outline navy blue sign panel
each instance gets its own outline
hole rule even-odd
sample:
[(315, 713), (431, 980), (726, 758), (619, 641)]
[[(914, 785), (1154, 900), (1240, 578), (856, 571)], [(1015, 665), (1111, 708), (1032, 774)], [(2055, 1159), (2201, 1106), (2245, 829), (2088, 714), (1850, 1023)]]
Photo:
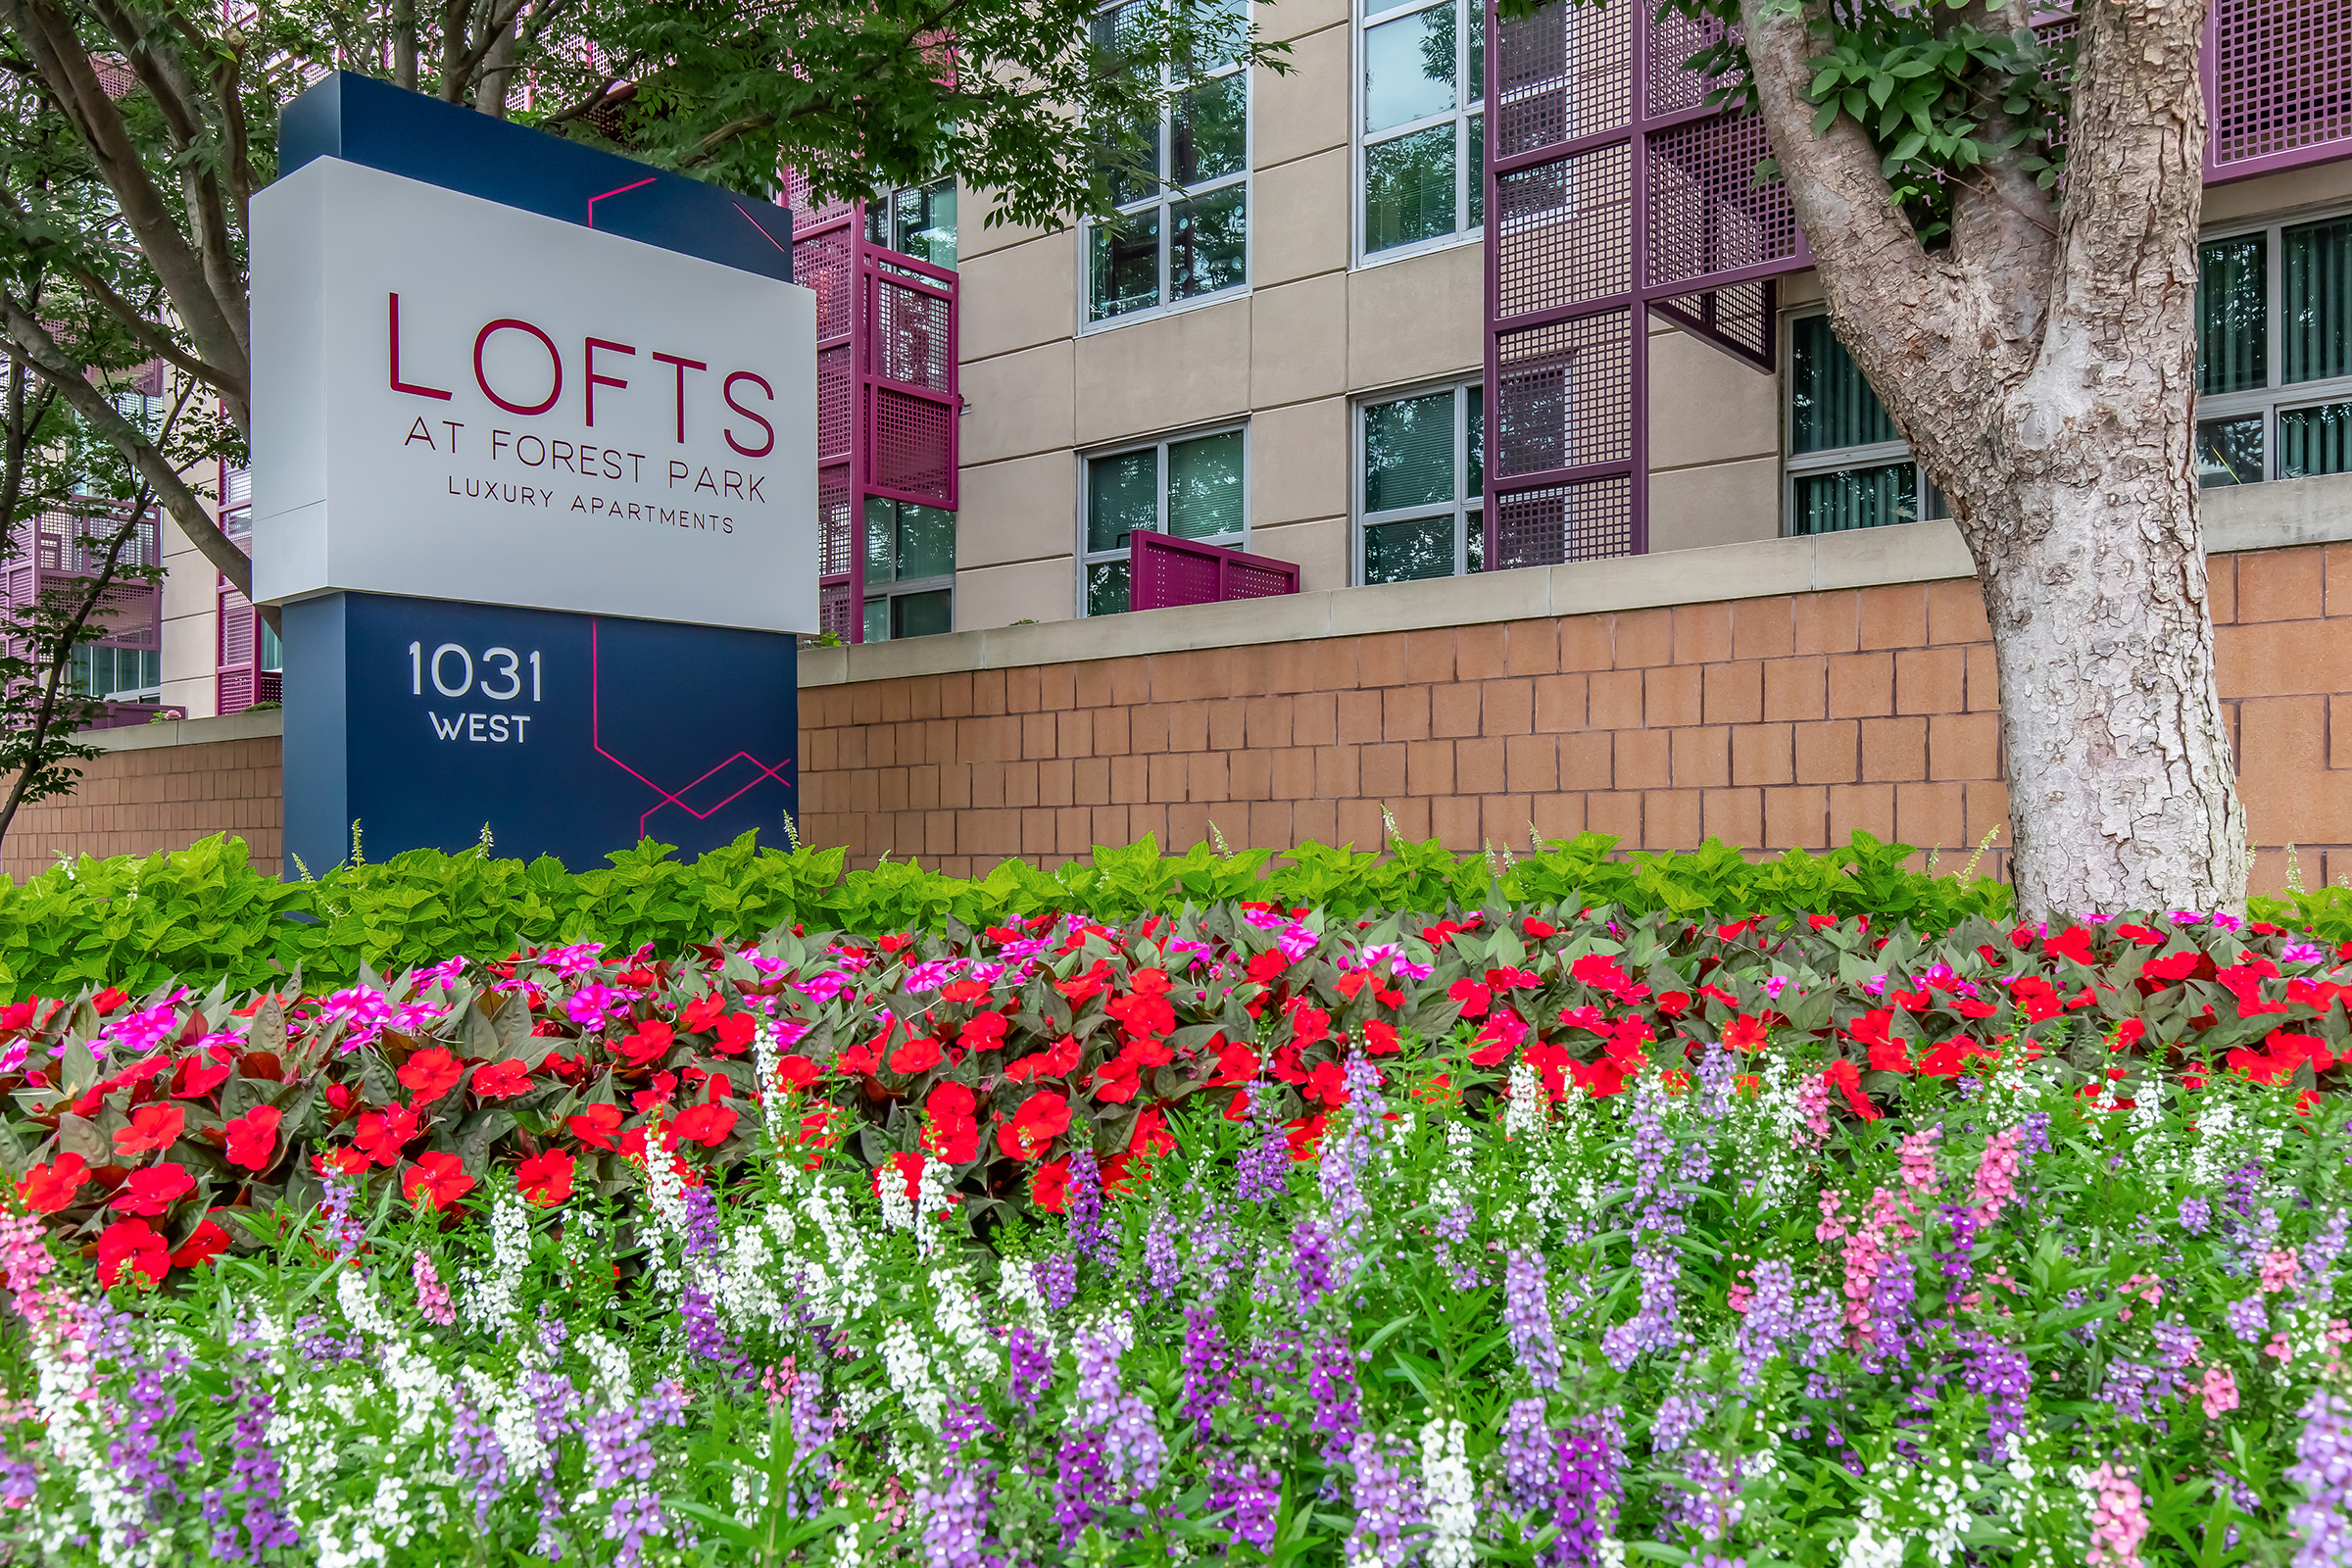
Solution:
[(355, 817), (371, 858), (421, 846), (456, 852), (475, 844), (486, 823), (501, 857), (552, 855), (576, 870), (649, 836), (695, 854), (757, 828), (763, 843), (784, 844), (785, 812), (797, 816), (797, 642), (791, 635), (347, 592), (301, 600), (285, 606), (284, 760), (287, 846), (316, 873), (347, 858)]
[(789, 282), (792, 236), (790, 211), (538, 130), (340, 71), (305, 91), (280, 115), (279, 147), (281, 176), (319, 157), (331, 157)]

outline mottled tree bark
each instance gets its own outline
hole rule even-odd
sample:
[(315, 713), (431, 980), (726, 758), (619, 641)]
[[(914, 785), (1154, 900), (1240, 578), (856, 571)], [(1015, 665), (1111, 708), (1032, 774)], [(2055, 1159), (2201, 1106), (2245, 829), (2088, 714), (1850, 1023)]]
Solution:
[[(2080, 10), (2080, 63), (2062, 197), (2041, 192), (2015, 153), (1998, 156), (1958, 194), (1949, 249), (1927, 252), (1895, 207), (1865, 130), (1842, 114), (1817, 138), (1805, 94), (1816, 36), (1788, 0), (1742, 0), (1757, 99), (1826, 291), (1834, 326), (1948, 502), (1976, 563), (1995, 642), (2014, 835), (2013, 875), (2022, 908), (2034, 915), (2242, 906), (2251, 856), (2214, 674), (2214, 647), (2193, 464), (2196, 250), (2206, 123), (2196, 69), (2204, 8), (2195, 0), (2084, 0)], [(2027, 20), (1998, 10), (1978, 15), (1996, 27)]]

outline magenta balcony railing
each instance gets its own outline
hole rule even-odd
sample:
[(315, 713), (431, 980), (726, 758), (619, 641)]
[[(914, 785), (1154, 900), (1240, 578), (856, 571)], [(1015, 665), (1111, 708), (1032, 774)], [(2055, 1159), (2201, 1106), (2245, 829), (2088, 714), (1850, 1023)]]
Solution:
[[(104, 550), (78, 543), (81, 538), (108, 538), (119, 525), (123, 509), (116, 504), (95, 500), (84, 503), (80, 513), (47, 512), (20, 523), (13, 529), (5, 559), (0, 561), (0, 609), (11, 611), (32, 606), (50, 589), (96, 574), (103, 564)], [(161, 585), (135, 579), (110, 585), (100, 599), (105, 630), (98, 645), (146, 651), (161, 649)], [(139, 523), (118, 559), (122, 567), (149, 567), (163, 564), (160, 513), (152, 511)]]
[(1129, 609), (1138, 611), (1294, 594), (1299, 591), (1299, 567), (1295, 564), (1139, 528), (1130, 534)]
[[(1754, 183), (1755, 165), (1771, 151), (1758, 116), (1708, 109), (1713, 84), (1681, 64), (1713, 39), (1712, 24), (1654, 16), (1648, 4), (1596, 7), (1556, 0), (1527, 19), (1502, 23), (1488, 0), (1486, 217), (1488, 436), (1486, 560), (1498, 568), (1644, 553), (1648, 545), (1648, 319), (1653, 313), (1761, 371), (1777, 368), (1776, 278), (1813, 265), (1782, 185)], [(2202, 62), (2209, 115), (2206, 178), (2222, 182), (2352, 156), (2352, 0), (2213, 0)], [(2053, 41), (2073, 29), (2072, 17), (2056, 14), (2036, 24)]]
[(785, 202), (794, 212), (794, 279), (816, 293), (821, 627), (851, 642), (862, 641), (865, 553), (862, 546), (866, 498), (877, 497), (956, 511), (958, 501), (957, 277), (954, 271), (869, 242), (861, 203), (808, 205), (806, 180), (788, 172)]

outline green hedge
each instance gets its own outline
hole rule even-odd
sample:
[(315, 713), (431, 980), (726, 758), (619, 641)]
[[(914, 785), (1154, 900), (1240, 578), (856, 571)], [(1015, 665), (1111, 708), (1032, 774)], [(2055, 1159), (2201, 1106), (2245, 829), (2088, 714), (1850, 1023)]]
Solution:
[(654, 841), (576, 873), (548, 857), (529, 862), (475, 853), (408, 852), (385, 861), (339, 866), (315, 881), (280, 882), (253, 868), (242, 841), (212, 837), (183, 852), (76, 861), (20, 883), (0, 878), (0, 998), (67, 992), (95, 981), (140, 994), (173, 977), (249, 988), (297, 967), (312, 981), (355, 977), (364, 961), (389, 973), (455, 954), (493, 957), (525, 946), (586, 939), (671, 951), (714, 935), (749, 939), (790, 922), (856, 930), (973, 928), (1047, 909), (1076, 909), (1106, 920), (1240, 898), (1342, 913), (1583, 900), (1641, 911), (1866, 914), (1931, 928), (2008, 910), (2008, 889), (1993, 880), (1921, 875), (1903, 867), (1915, 850), (1857, 834), (1849, 848), (1751, 861), (1715, 840), (1695, 852), (1613, 857), (1616, 840), (1589, 833), (1528, 854), (1454, 855), (1435, 842), (1395, 841), (1384, 854), (1307, 844), (1276, 865), (1268, 850), (1164, 856), (1150, 838), (1050, 873), (1010, 860), (979, 879), (950, 878), (908, 862), (846, 872), (842, 851), (763, 849), (749, 836), (689, 861)]

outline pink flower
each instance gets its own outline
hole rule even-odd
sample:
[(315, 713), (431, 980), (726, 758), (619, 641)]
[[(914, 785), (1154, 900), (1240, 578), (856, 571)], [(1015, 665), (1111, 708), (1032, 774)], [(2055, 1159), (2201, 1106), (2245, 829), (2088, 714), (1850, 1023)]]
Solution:
[(450, 1296), (429, 1255), (421, 1249), (414, 1253), (413, 1276), (417, 1292), (417, 1306), (419, 1313), (429, 1321), (443, 1328), (454, 1326), (456, 1318)]
[(2136, 1479), (2127, 1471), (2111, 1463), (2103, 1463), (2089, 1475), (2091, 1544), (2085, 1560), (2093, 1568), (2140, 1568), (2138, 1548), (2150, 1530)]
[(1901, 1181), (1910, 1189), (1932, 1195), (1937, 1191), (1940, 1179), (1936, 1163), (1936, 1150), (1942, 1131), (1938, 1126), (1905, 1135), (1900, 1144)]
[(153, 1007), (118, 1018), (108, 1024), (105, 1033), (134, 1054), (142, 1054), (165, 1043), (179, 1027), (176, 1009), (172, 1004), (166, 1003)]
[(2239, 1406), (2239, 1397), (2231, 1369), (2221, 1365), (2207, 1367), (2199, 1392), (2204, 1410), (2209, 1419), (2217, 1419)]
[(1975, 1177), (1971, 1200), (1974, 1215), (1980, 1227), (1989, 1224), (2015, 1196), (2015, 1182), (2022, 1163), (2019, 1152), (2021, 1132), (2012, 1126), (1988, 1138)]
[(2267, 1251), (2262, 1255), (2260, 1273), (2260, 1289), (2265, 1294), (2273, 1294), (2292, 1286), (2300, 1272), (2299, 1249), (2290, 1248)]
[(2280, 956), (2282, 961), (2289, 963), (2314, 963), (2326, 961), (2328, 956), (2324, 949), (2314, 944), (2302, 943), (2289, 943), (2282, 948)]

